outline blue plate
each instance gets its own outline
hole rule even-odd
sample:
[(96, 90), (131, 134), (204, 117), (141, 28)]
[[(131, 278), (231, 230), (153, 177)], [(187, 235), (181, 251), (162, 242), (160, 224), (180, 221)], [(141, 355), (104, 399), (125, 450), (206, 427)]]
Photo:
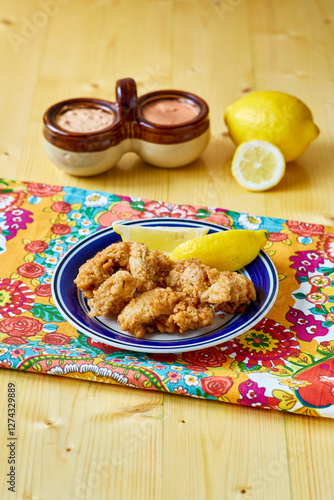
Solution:
[[(145, 352), (165, 353), (195, 350), (218, 344), (231, 339), (248, 330), (265, 316), (272, 306), (276, 298), (278, 290), (278, 277), (274, 264), (262, 249), (256, 260), (240, 271), (251, 279), (256, 289), (257, 295), (256, 301), (252, 302), (244, 312), (235, 315), (223, 314), (216, 314), (213, 326), (181, 333), (167, 334), (156, 333), (147, 335), (142, 339), (138, 339), (126, 332), (122, 332), (114, 316), (91, 318), (87, 314), (89, 310), (84, 294), (72, 283), (78, 274), (79, 267), (98, 252), (112, 243), (120, 241), (120, 236), (110, 227), (90, 235), (71, 248), (62, 259), (55, 270), (52, 283), (52, 294), (57, 307), (66, 320), (81, 332), (94, 339), (126, 350)], [(141, 224), (147, 227), (159, 226), (186, 227), (204, 227), (209, 229), (209, 233), (228, 230), (226, 228), (207, 222), (187, 219), (155, 218), (155, 219), (127, 221), (127, 225)]]

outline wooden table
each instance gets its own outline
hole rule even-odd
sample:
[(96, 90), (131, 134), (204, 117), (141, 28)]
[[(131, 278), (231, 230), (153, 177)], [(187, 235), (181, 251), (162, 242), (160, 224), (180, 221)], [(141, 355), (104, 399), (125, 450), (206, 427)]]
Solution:
[[(333, 132), (334, 128), (334, 11), (332, 0), (101, 0), (12, 0), (1, 4), (0, 95), (0, 175), (8, 178), (74, 186), (179, 203), (215, 206), (262, 215), (331, 225), (334, 218)], [(17, 387), (18, 465), (17, 494), (8, 492), (3, 472), (6, 468), (5, 442), (1, 437), (0, 470), (0, 497), (5, 500), (15, 498), (20, 500), (181, 499), (203, 500), (232, 499), (333, 499), (334, 426), (332, 421), (246, 408), (147, 391), (47, 376), (0, 370), (0, 397), (1, 435), (5, 434), (7, 414), (7, 382), (14, 381)], [(129, 76), (137, 81), (139, 95), (154, 90), (171, 88), (188, 90), (206, 99), (211, 109), (212, 138), (209, 146), (201, 158), (190, 166), (173, 170), (152, 168), (129, 152), (109, 173), (89, 178), (75, 178), (62, 173), (49, 162), (41, 148), (41, 127), (43, 111), (50, 105), (68, 97), (93, 96), (114, 100), (115, 80)], [(230, 160), (235, 148), (227, 135), (223, 117), (226, 106), (251, 90), (279, 90), (294, 94), (308, 104), (321, 131), (320, 137), (298, 161), (288, 165), (285, 177), (276, 188), (261, 194), (247, 193), (235, 183), (230, 172)]]

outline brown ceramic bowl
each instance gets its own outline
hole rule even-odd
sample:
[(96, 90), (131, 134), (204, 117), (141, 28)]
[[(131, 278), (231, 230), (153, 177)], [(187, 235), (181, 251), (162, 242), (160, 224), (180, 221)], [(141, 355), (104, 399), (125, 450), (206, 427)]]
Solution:
[[(116, 103), (94, 98), (79, 98), (71, 99), (54, 104), (44, 113), (43, 145), (46, 153), (50, 159), (66, 172), (73, 175), (83, 176), (99, 174), (108, 170), (117, 163), (123, 154), (128, 151), (134, 151), (147, 162), (155, 166), (170, 168), (181, 166), (191, 162), (200, 156), (209, 142), (210, 135), (209, 112), (206, 102), (196, 95), (186, 92), (174, 90), (165, 90), (148, 93), (138, 99), (135, 81), (129, 78), (116, 81)], [(80, 108), (95, 108), (114, 115), (114, 120), (109, 127), (91, 132), (77, 132), (66, 130), (59, 125), (58, 118), (69, 110)], [(175, 125), (162, 125), (145, 119), (145, 106), (166, 99), (172, 101), (179, 101), (195, 107), (198, 112), (194, 118)]]
[[(122, 126), (119, 117), (119, 110), (117, 104), (111, 103), (107, 101), (93, 98), (75, 98), (56, 103), (44, 113), (43, 145), (46, 153), (51, 160), (68, 173), (75, 175), (93, 175), (104, 172), (119, 160), (123, 153), (121, 145), (123, 139), (122, 134)], [(63, 129), (57, 122), (57, 118), (66, 111), (80, 108), (88, 108), (99, 109), (113, 115), (114, 119), (113, 123), (108, 127), (92, 132), (75, 132)]]
[[(176, 90), (163, 90), (146, 94), (140, 97), (138, 101), (136, 135), (142, 142), (139, 153), (142, 158), (153, 165), (171, 168), (181, 166), (190, 163), (199, 157), (206, 147), (209, 141), (210, 137), (209, 109), (207, 103), (201, 98), (192, 93)], [(146, 118), (144, 113), (145, 107), (157, 102), (166, 100), (174, 101), (188, 104), (198, 110), (198, 114), (192, 119), (173, 125), (155, 123)]]

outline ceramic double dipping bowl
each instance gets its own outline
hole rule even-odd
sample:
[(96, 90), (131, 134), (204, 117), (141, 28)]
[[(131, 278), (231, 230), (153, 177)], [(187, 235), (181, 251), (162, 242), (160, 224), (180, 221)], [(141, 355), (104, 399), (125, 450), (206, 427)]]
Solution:
[(47, 110), (44, 115), (43, 146), (48, 158), (66, 172), (78, 176), (89, 176), (103, 173), (115, 165), (125, 152), (134, 151), (144, 160), (150, 164), (159, 167), (171, 168), (183, 166), (197, 159), (208, 145), (210, 134), (209, 111), (207, 103), (201, 98), (188, 92), (173, 90), (164, 90), (148, 93), (138, 98), (135, 80), (128, 78), (116, 81), (116, 103), (94, 98), (76, 98), (56, 103)]

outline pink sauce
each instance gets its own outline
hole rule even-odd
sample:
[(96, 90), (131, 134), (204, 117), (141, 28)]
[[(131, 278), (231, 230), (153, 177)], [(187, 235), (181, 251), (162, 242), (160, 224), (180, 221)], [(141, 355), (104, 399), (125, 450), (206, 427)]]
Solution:
[(142, 110), (142, 113), (145, 119), (158, 125), (179, 125), (196, 117), (200, 111), (199, 107), (194, 103), (188, 100), (174, 99), (163, 99), (159, 100), (156, 100), (144, 106)]
[(79, 133), (86, 133), (98, 131), (112, 125), (115, 119), (114, 113), (105, 111), (99, 108), (77, 107), (58, 115), (56, 121), (59, 126), (67, 131)]

